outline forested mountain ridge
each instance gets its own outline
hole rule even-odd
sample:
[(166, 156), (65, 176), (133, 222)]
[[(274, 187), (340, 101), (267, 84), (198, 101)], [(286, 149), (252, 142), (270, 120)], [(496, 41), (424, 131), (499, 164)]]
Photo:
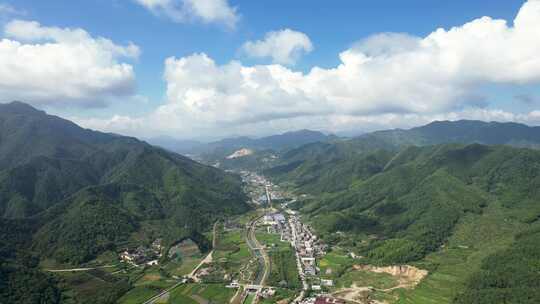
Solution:
[(540, 147), (540, 127), (533, 127), (518, 123), (508, 122), (488, 122), (473, 120), (459, 120), (455, 121), (435, 121), (426, 125), (405, 130), (400, 129), (379, 131), (374, 132), (358, 137), (359, 140), (367, 136), (381, 140), (393, 145), (418, 145), (416, 146), (450, 143), (477, 143), (489, 145), (501, 144), (522, 147), (527, 147), (536, 148)]
[(390, 155), (408, 146), (423, 146), (452, 143), (463, 144), (508, 145), (517, 147), (540, 148), (540, 127), (531, 127), (523, 124), (513, 123), (488, 122), (469, 120), (457, 121), (436, 121), (427, 125), (405, 130), (399, 129), (371, 132), (354, 138), (337, 140), (330, 142), (320, 142), (307, 144), (281, 153), (271, 168), (266, 168), (265, 173), (278, 181), (285, 181), (292, 182), (302, 190), (315, 193), (332, 192), (345, 189), (356, 180), (363, 179), (371, 174), (379, 172), (383, 163), (389, 159)]
[[(217, 169), (200, 164), (188, 158), (153, 146), (133, 138), (87, 130), (59, 117), (49, 115), (20, 102), (0, 105), (0, 246), (2, 279), (0, 286), (27, 286), (16, 282), (20, 280), (35, 280), (43, 285), (43, 290), (36, 289), (35, 293), (42, 296), (45, 292), (58, 301), (58, 295), (49, 279), (36, 268), (40, 259), (51, 258), (58, 262), (76, 265), (90, 261), (105, 251), (115, 252), (128, 244), (135, 246), (161, 237), (166, 245), (190, 236), (198, 240), (203, 249), (208, 248), (208, 242), (203, 235), (216, 219), (229, 215), (242, 213), (248, 210), (240, 178)], [(12, 300), (30, 299), (33, 293), (17, 294), (21, 290), (0, 288), (8, 293), (1, 295)]]
[(0, 104), (0, 169), (8, 168), (24, 163), (37, 156), (43, 156), (67, 159), (79, 159), (91, 155), (100, 150), (107, 151), (115, 145), (107, 146), (116, 142), (120, 145), (138, 144), (135, 138), (102, 133), (81, 128), (69, 121), (56, 116), (49, 115), (22, 102), (13, 102), (8, 104)]
[(292, 148), (315, 142), (332, 140), (338, 138), (333, 135), (327, 135), (321, 132), (309, 130), (299, 130), (297, 131), (293, 131), (257, 138), (245, 137), (247, 136), (227, 138), (206, 144), (204, 147), (198, 147), (202, 153), (211, 153), (214, 151), (226, 150), (228, 151), (241, 148), (248, 148), (264, 150), (267, 149), (272, 149), (275, 151)]
[(0, 106), (0, 122), (2, 126), (0, 133), (0, 210), (4, 217), (26, 217), (42, 211), (86, 186), (111, 183), (134, 184), (155, 190), (160, 195), (173, 195), (195, 191), (215, 193), (225, 187), (232, 191), (222, 191), (225, 195), (241, 193), (238, 180), (213, 168), (201, 165), (183, 156), (165, 151), (132, 138), (83, 129), (68, 121), (57, 117), (48, 115), (25, 104), (17, 102)]
[(540, 128), (520, 124), (461, 120), (436, 122), (408, 130), (392, 130), (373, 132), (355, 138), (326, 143), (312, 143), (281, 153), (276, 165), (264, 170), (265, 175), (294, 189), (299, 193), (308, 193), (308, 198), (293, 204), (329, 243), (352, 251), (362, 258), (359, 263), (382, 265), (397, 265), (410, 264), (429, 270), (430, 275), (417, 289), (405, 293), (398, 303), (423, 303), (427, 293), (439, 303), (538, 303), (540, 299), (539, 252), (540, 220)]
[[(380, 166), (369, 175), (360, 176), (356, 173), (352, 174), (349, 167), (337, 168), (334, 174), (357, 177), (345, 188), (333, 188), (329, 191), (311, 191), (314, 197), (297, 203), (297, 207), (316, 228), (327, 242), (342, 247), (349, 248), (364, 258), (363, 263), (386, 265), (417, 263), (436, 272), (438, 266), (430, 262), (429, 256), (447, 254), (444, 252), (463, 251), (469, 254), (486, 257), (475, 262), (462, 261), (470, 275), (462, 274), (455, 279), (461, 284), (454, 294), (457, 303), (489, 303), (533, 303), (540, 298), (536, 291), (540, 280), (537, 262), (539, 246), (537, 242), (540, 226), (540, 151), (532, 149), (474, 144), (443, 144), (423, 147), (411, 146), (390, 153), (385, 164)], [(354, 157), (347, 158), (347, 162), (361, 166), (362, 160)], [(527, 277), (527, 283), (523, 282), (520, 276), (512, 273), (519, 270)], [(503, 227), (501, 231), (491, 230), (498, 226)], [(514, 301), (517, 297), (523, 301)], [(382, 155), (380, 151), (374, 155)]]

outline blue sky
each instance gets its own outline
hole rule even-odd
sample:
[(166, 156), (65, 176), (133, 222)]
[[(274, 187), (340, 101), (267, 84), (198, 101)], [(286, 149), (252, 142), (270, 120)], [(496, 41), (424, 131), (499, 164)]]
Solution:
[[(184, 138), (200, 136), (224, 136), (243, 133), (256, 135), (312, 126), (317, 129), (333, 131), (360, 131), (389, 127), (407, 127), (440, 118), (488, 118), (535, 123), (534, 117), (525, 116), (538, 109), (538, 81), (536, 73), (527, 73), (526, 79), (508, 79), (504, 74), (494, 80), (488, 74), (474, 79), (469, 83), (431, 89), (433, 83), (425, 84), (432, 91), (401, 92), (403, 96), (411, 94), (411, 100), (388, 101), (389, 97), (379, 93), (357, 105), (347, 105), (335, 111), (335, 108), (363, 97), (350, 93), (331, 101), (337, 93), (310, 92), (303, 86), (301, 95), (292, 94), (286, 83), (264, 96), (254, 96), (228, 82), (213, 84), (201, 80), (193, 84), (189, 79), (201, 78), (201, 74), (222, 75), (229, 80), (243, 73), (230, 72), (226, 67), (236, 60), (240, 70), (255, 66), (279, 65), (291, 72), (308, 76), (313, 67), (319, 67), (329, 73), (341, 63), (340, 53), (355, 49), (360, 40), (360, 52), (365, 52), (367, 38), (383, 33), (402, 33), (405, 41), (424, 38), (439, 28), (459, 27), (482, 16), (507, 20), (509, 29), (525, 1), (503, 0), (461, 1), (303, 1), (281, 1), (199, 0), (217, 3), (234, 15), (203, 16), (205, 12), (192, 9), (177, 20), (171, 17), (170, 10), (178, 10), (189, 0), (148, 0), (145, 7), (145, 0), (109, 0), (79, 1), (57, 0), (40, 1), (30, 0), (0, 1), (0, 20), (5, 28), (15, 20), (38, 22), (40, 28), (82, 29), (93, 39), (105, 38), (118, 46), (125, 47), (132, 42), (139, 50), (139, 54), (125, 56), (116, 55), (106, 68), (120, 64), (130, 65), (134, 71), (125, 79), (113, 81), (132, 81), (130, 92), (117, 93), (118, 83), (109, 91), (84, 88), (84, 93), (76, 96), (57, 94), (50, 94), (57, 100), (49, 101), (43, 89), (33, 95), (14, 92), (12, 88), (5, 89), (8, 97), (19, 97), (50, 112), (69, 117), (88, 127), (142, 136), (167, 135)], [(288, 62), (272, 57), (276, 49), (259, 48), (262, 55), (242, 47), (248, 42), (264, 42), (269, 32), (279, 33), (286, 28), (298, 35), (278, 43), (291, 43), (295, 53)], [(51, 39), (60, 44), (64, 42), (48, 36), (31, 42), (11, 25), (11, 32), (4, 30), (4, 38), (23, 43), (39, 44)], [(188, 90), (200, 92), (209, 88), (220, 93), (196, 100), (197, 109), (186, 109)], [(180, 59), (201, 64), (205, 59), (189, 57), (201, 53), (220, 71), (215, 74), (199, 67), (187, 69)], [(430, 99), (432, 93), (461, 91), (431, 104), (419, 105), (414, 99), (419, 97)], [(194, 73), (185, 77), (165, 76), (165, 59), (174, 57), (175, 70), (170, 73)], [(384, 47), (396, 45), (401, 36), (389, 36), (382, 39)], [(152, 119), (171, 122), (170, 128), (165, 124), (148, 131), (147, 125), (152, 125)], [(171, 111), (177, 113), (162, 119), (156, 117), (159, 111)], [(370, 70), (373, 83), (380, 83), (379, 76)], [(502, 112), (506, 115), (487, 114), (486, 109)], [(505, 63), (523, 59), (511, 55)], [(271, 80), (283, 79), (272, 71)], [(262, 99), (261, 106), (250, 100), (257, 98)], [(391, 86), (380, 90), (404, 90)], [(340, 83), (335, 85), (349, 87), (351, 83)], [(66, 87), (66, 93), (78, 89)], [(382, 67), (376, 66), (372, 69), (384, 71)], [(252, 103), (253, 109), (246, 105), (247, 100)], [(474, 73), (463, 67), (464, 73)], [(102, 55), (111, 54), (108, 48)], [(493, 41), (500, 39), (493, 33)], [(229, 109), (238, 105), (238, 111)], [(192, 121), (199, 115), (201, 121)], [(304, 45), (297, 41), (303, 37)], [(177, 86), (183, 89), (176, 93)], [(0, 94), (2, 82), (0, 75)]]

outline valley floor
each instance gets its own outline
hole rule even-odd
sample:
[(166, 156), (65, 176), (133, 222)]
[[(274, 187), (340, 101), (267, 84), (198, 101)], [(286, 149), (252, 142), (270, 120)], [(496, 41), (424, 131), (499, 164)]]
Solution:
[[(209, 235), (213, 241), (213, 250), (206, 254), (186, 247), (185, 254), (162, 265), (132, 265), (124, 263), (104, 264), (63, 270), (57, 265), (44, 265), (65, 283), (68, 297), (84, 298), (101, 289), (108, 290), (117, 288), (124, 293), (117, 303), (125, 304), (146, 303), (195, 303), (200, 304), (217, 303), (224, 304), (315, 303), (316, 298), (327, 297), (358, 304), (406, 303), (417, 304), (451, 303), (464, 288), (467, 278), (479, 269), (484, 258), (511, 245), (517, 232), (524, 230), (528, 226), (500, 212), (496, 202), (488, 206), (482, 214), (470, 214), (458, 223), (455, 233), (439, 250), (412, 264), (383, 267), (368, 265), (350, 249), (337, 246), (328, 246), (319, 241), (313, 228), (302, 222), (302, 217), (287, 206), (298, 198), (284, 192), (279, 192), (279, 200), (272, 200), (271, 191), (279, 191), (277, 186), (265, 180), (263, 192), (268, 199), (248, 214), (215, 224), (213, 231)], [(133, 282), (130, 290), (119, 288), (126, 281)], [(102, 262), (112, 257), (102, 257)]]

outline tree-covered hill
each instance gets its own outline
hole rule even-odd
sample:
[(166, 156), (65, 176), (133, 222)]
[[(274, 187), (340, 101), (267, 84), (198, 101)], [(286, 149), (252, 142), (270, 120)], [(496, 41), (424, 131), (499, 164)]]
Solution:
[[(466, 219), (477, 218), (481, 230), (483, 221), (491, 223), (491, 219), (485, 213), (495, 214), (513, 225), (504, 233), (508, 237), (515, 237), (514, 245), (492, 252), (473, 273), (473, 278), (461, 277), (462, 281), (469, 280), (461, 289), (462, 295), (455, 294), (458, 303), (474, 303), (481, 295), (486, 297), (486, 303), (536, 303), (540, 298), (536, 290), (538, 281), (521, 285), (520, 276), (504, 275), (505, 271), (522, 270), (537, 267), (537, 232), (522, 234), (524, 230), (538, 231), (540, 224), (540, 151), (531, 149), (501, 146), (447, 144), (421, 147), (405, 147), (397, 152), (390, 152), (377, 169), (366, 175), (352, 174), (357, 177), (345, 188), (334, 187), (329, 191), (312, 190), (314, 197), (299, 204), (300, 210), (328, 242), (349, 248), (364, 257), (362, 262), (381, 265), (412, 263), (422, 263), (428, 255), (439, 253), (448, 245), (449, 240), (457, 238), (456, 233), (464, 229)], [(383, 152), (379, 151), (374, 153), (358, 154), (341, 162), (350, 161), (349, 166), (342, 167), (336, 166), (321, 172), (331, 172), (340, 176), (350, 176), (353, 163), (361, 167), (363, 160), (360, 155), (367, 157), (382, 156)], [(494, 250), (488, 243), (476, 242), (473, 247), (481, 254)], [(534, 280), (538, 280), (537, 273), (528, 270), (523, 274)], [(521, 293), (523, 301), (508, 301)], [(373, 160), (365, 163), (379, 164)], [(304, 185), (302, 190), (311, 190)]]
[(313, 193), (333, 192), (346, 189), (355, 181), (362, 180), (381, 171), (398, 148), (376, 138), (366, 137), (358, 140), (344, 140), (332, 142), (319, 142), (309, 144), (283, 152), (273, 166), (264, 170), (264, 174), (273, 178), (277, 181), (286, 181), (294, 183), (300, 190)]
[[(424, 285), (401, 296), (398, 303), (540, 303), (537, 248), (540, 219), (540, 128), (513, 123), (471, 121), (437, 122), (408, 130), (389, 130), (370, 133), (354, 138), (325, 143), (313, 143), (280, 153), (275, 165), (263, 172), (275, 181), (291, 185), (300, 193), (310, 193), (310, 197), (294, 204), (315, 227), (327, 242), (352, 250), (363, 257), (361, 262), (382, 265), (412, 263), (434, 272)], [(449, 258), (455, 252), (462, 252), (462, 260)], [(458, 264), (456, 271), (438, 270), (452, 268), (446, 264)], [(426, 297), (426, 293), (432, 294), (433, 298)]]
[(48, 115), (22, 103), (17, 102), (0, 106), (0, 151), (0, 213), (3, 217), (22, 218), (34, 215), (65, 199), (84, 187), (111, 183), (139, 185), (154, 193), (167, 204), (176, 197), (189, 195), (201, 205), (210, 204), (214, 207), (223, 205), (231, 211), (238, 211), (244, 208), (239, 180), (216, 169), (199, 164), (183, 156), (165, 151), (132, 138), (86, 130), (58, 117)]
[(428, 145), (448, 143), (478, 143), (490, 145), (502, 144), (515, 146), (536, 148), (540, 147), (540, 127), (531, 127), (523, 124), (508, 122), (488, 122), (472, 120), (459, 120), (457, 121), (436, 121), (424, 126), (417, 127), (407, 130), (398, 129), (373, 132), (359, 137), (359, 139), (366, 136), (375, 137), (388, 143), (394, 145)]
[[(330, 142), (318, 142), (308, 144), (284, 151), (278, 154), (278, 159), (274, 161), (270, 168), (266, 167), (264, 173), (278, 181), (287, 181), (293, 183), (302, 190), (308, 192), (332, 192), (345, 189), (350, 186), (353, 181), (365, 179), (372, 173), (378, 173), (377, 168), (394, 153), (405, 147), (417, 147), (449, 143), (466, 144), (478, 143), (488, 145), (506, 145), (518, 147), (540, 148), (540, 127), (531, 127), (522, 124), (462, 120), (458, 121), (437, 121), (427, 125), (405, 130), (400, 129), (371, 132), (351, 139), (337, 139)], [(407, 155), (401, 154), (398, 158), (403, 159)]]
[[(38, 259), (53, 258), (60, 262), (78, 265), (91, 260), (106, 250), (119, 250), (129, 243), (148, 242), (161, 237), (166, 245), (190, 236), (206, 247), (208, 242), (201, 233), (209, 230), (216, 219), (229, 215), (242, 213), (249, 209), (245, 201), (240, 178), (211, 167), (203, 165), (181, 155), (169, 152), (133, 138), (87, 130), (59, 117), (49, 115), (20, 102), (0, 105), (0, 252), (2, 278), (0, 286), (10, 286), (25, 281), (43, 285), (42, 290), (52, 298), (58, 297), (53, 280), (36, 269), (37, 263), (27, 263), (22, 256), (31, 256)], [(13, 290), (2, 296), (13, 299), (21, 295), (22, 290)]]

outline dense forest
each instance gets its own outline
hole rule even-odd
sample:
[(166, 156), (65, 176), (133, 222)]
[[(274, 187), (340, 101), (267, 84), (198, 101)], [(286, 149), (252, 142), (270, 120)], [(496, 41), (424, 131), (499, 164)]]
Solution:
[[(479, 268), (469, 270), (473, 272), (461, 292), (455, 298), (455, 303), (538, 303), (538, 233), (540, 213), (540, 150), (497, 145), (465, 144), (452, 144), (417, 146), (385, 145), (383, 141), (372, 141), (361, 150), (354, 146), (364, 140), (358, 139), (353, 143), (317, 144), (301, 147), (302, 152), (292, 150), (281, 159), (282, 164), (264, 171), (277, 181), (294, 185), (298, 192), (310, 194), (307, 198), (292, 205), (304, 214), (328, 243), (348, 248), (363, 257), (363, 264), (388, 265), (417, 263), (430, 269), (436, 269), (437, 265), (425, 262), (425, 257), (448, 246), (449, 239), (459, 238), (456, 233), (467, 219), (473, 218), (488, 222), (492, 219), (482, 220), (487, 211), (504, 218), (516, 228), (505, 233), (515, 236), (514, 243), (491, 254), (483, 260)], [(482, 251), (483, 243), (476, 243), (475, 250)]]
[(465, 291), (457, 296), (454, 302), (457, 304), (469, 304), (476, 303), (480, 304), (503, 303), (540, 303), (540, 230), (537, 230), (525, 232), (517, 236), (515, 241), (510, 248), (492, 255), (486, 258), (481, 265), (481, 269), (469, 278), (467, 284)]
[[(163, 239), (166, 245), (190, 236), (204, 249), (208, 249), (209, 242), (201, 232), (207, 231), (217, 218), (248, 211), (239, 177), (195, 162), (185, 157), (150, 145), (137, 139), (83, 129), (68, 121), (45, 113), (20, 102), (0, 105), (0, 242), (2, 299), (9, 299), (8, 303), (55, 303), (59, 301), (62, 282), (58, 282), (50, 275), (40, 271), (38, 265), (41, 259), (49, 258), (59, 263), (76, 266), (91, 261), (105, 251), (117, 251), (129, 244), (136, 245), (150, 242), (157, 238)], [(126, 289), (125, 282), (111, 282), (110, 287), (103, 291), (101, 303), (109, 303), (122, 294), (116, 290)]]

